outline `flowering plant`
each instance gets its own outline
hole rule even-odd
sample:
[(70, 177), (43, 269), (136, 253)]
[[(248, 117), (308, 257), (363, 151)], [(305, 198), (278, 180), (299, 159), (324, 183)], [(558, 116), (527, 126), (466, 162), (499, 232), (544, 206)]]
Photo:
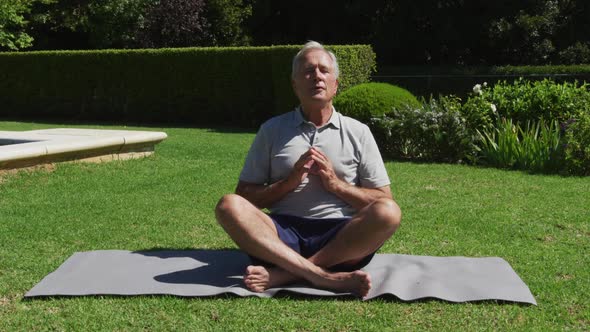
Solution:
[(492, 128), (497, 118), (497, 105), (490, 101), (490, 93), (487, 82), (482, 83), (484, 84), (476, 84), (473, 88), (473, 93), (469, 95), (467, 101), (462, 105), (461, 112), (466, 119), (468, 128), (472, 131), (473, 135), (477, 131), (487, 130)]
[(421, 108), (409, 107), (395, 109), (384, 115), (371, 120), (372, 129), (383, 153), (396, 159), (405, 159), (433, 161), (457, 162), (468, 159), (474, 152), (474, 146), (473, 137), (467, 129), (465, 119), (460, 113), (461, 106), (459, 98), (452, 96), (442, 96), (437, 99), (432, 97), (427, 101), (423, 100)]
[(589, 86), (585, 84), (580, 85), (576, 82), (557, 83), (549, 79), (533, 82), (519, 79), (510, 84), (504, 81), (489, 87), (485, 84), (476, 84), (462, 108), (463, 114), (467, 120), (468, 128), (477, 132), (478, 156), (483, 158), (482, 162), (502, 167), (513, 167), (541, 171), (551, 171), (570, 174), (590, 174), (590, 134), (590, 93)]

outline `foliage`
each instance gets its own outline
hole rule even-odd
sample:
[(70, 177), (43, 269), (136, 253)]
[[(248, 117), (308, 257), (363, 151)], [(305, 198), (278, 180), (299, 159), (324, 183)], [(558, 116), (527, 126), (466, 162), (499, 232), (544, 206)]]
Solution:
[(81, 30), (87, 33), (89, 42), (91, 48), (127, 48), (136, 44), (136, 36), (137, 30), (147, 24), (146, 19), (147, 14), (145, 12), (153, 2), (155, 0), (95, 0), (88, 5), (87, 18), (82, 21), (80, 26)]
[[(487, 1), (469, 1), (447, 0), (425, 1), (399, 0), (367, 1), (324, 1), (317, 3), (303, 0), (283, 1), (258, 0), (254, 4), (251, 26), (254, 42), (258, 44), (286, 44), (312, 38), (329, 43), (347, 43), (351, 41), (373, 45), (380, 64), (415, 65), (467, 65), (532, 64), (569, 63), (581, 58), (582, 49), (570, 47), (578, 42), (587, 43), (590, 30), (587, 19), (590, 15), (590, 4), (584, 0), (538, 0), (516, 1), (509, 0)], [(569, 48), (567, 55), (559, 53)], [(323, 29), (328, 25), (332, 29)]]
[(207, 9), (206, 14), (207, 19), (210, 24), (210, 30), (213, 40), (211, 44), (221, 46), (242, 46), (251, 44), (251, 38), (246, 27), (246, 23), (252, 14), (252, 6), (248, 1), (240, 0), (206, 0)]
[(430, 161), (458, 162), (468, 158), (472, 155), (473, 147), (473, 137), (467, 129), (465, 120), (460, 111), (460, 102), (459, 98), (442, 96), (437, 99), (431, 98), (419, 107), (404, 107), (396, 108), (381, 117), (373, 118), (371, 126), (381, 151), (387, 155), (396, 159), (406, 159)]
[[(340, 75), (338, 80), (339, 84), (338, 91), (343, 92), (355, 85), (368, 82), (370, 77), (376, 71), (376, 55), (371, 46), (369, 45), (347, 45), (329, 46), (328, 44), (327, 48), (335, 54), (338, 60)], [(360, 77), (364, 78), (359, 80)]]
[(135, 36), (137, 32), (145, 23), (145, 14), (148, 8), (155, 0), (56, 0), (34, 6), (31, 13), (32, 33), (36, 38), (35, 49), (93, 49), (116, 48), (127, 48), (135, 46)]
[[(470, 130), (479, 132), (480, 141), (479, 146), (483, 162), (500, 167), (509, 167), (546, 172), (559, 172), (565, 174), (587, 174), (590, 169), (588, 162), (588, 154), (585, 147), (590, 141), (588, 137), (588, 123), (587, 119), (590, 114), (590, 92), (586, 83), (580, 84), (573, 82), (556, 83), (548, 79), (533, 82), (521, 79), (510, 84), (503, 81), (491, 87), (477, 84), (467, 101), (463, 104), (462, 111), (467, 120)], [(561, 140), (561, 146), (555, 145)]]
[(530, 65), (514, 66), (499, 66), (487, 67), (482, 73), (498, 75), (528, 75), (537, 76), (557, 74), (584, 75), (590, 74), (590, 65), (586, 64), (579, 64), (575, 65), (552, 65), (534, 66)]
[(334, 101), (334, 105), (337, 110), (345, 115), (355, 118), (362, 122), (368, 123), (372, 117), (379, 117), (386, 113), (390, 112), (391, 110), (406, 107), (419, 107), (420, 103), (410, 92), (400, 87), (394, 85), (383, 83), (364, 83), (353, 87), (339, 94)]
[(486, 82), (482, 84), (476, 84), (473, 89), (473, 93), (462, 106), (461, 111), (466, 120), (467, 126), (474, 134), (478, 130), (486, 130), (493, 127), (494, 119), (496, 118), (497, 106), (488, 100), (487, 95), (489, 92), (488, 86)]
[(468, 93), (475, 83), (481, 83), (481, 77), (485, 77), (490, 85), (505, 80), (512, 82), (515, 78), (522, 77), (526, 80), (540, 80), (544, 78), (551, 78), (557, 83), (576, 80), (590, 82), (590, 64), (584, 65), (556, 65), (534, 66), (462, 66), (452, 65), (430, 66), (383, 66), (380, 62), (378, 72), (375, 80), (399, 84), (418, 96), (424, 96), (444, 94), (452, 94), (464, 98), (468, 98)]
[(526, 9), (519, 12), (513, 16), (506, 16), (494, 19), (490, 22), (489, 31), (491, 37), (494, 38), (494, 45), (498, 47), (498, 52), (506, 59), (514, 59), (519, 56), (526, 60), (528, 64), (538, 64), (547, 63), (554, 53), (556, 49), (554, 38), (556, 31), (564, 26), (567, 21), (563, 20), (560, 14), (566, 9), (557, 2), (559, 1), (536, 0), (524, 5)]
[(155, 0), (47, 0), (51, 3), (35, 5), (30, 18), (33, 24), (32, 33), (36, 38), (35, 49), (94, 49), (117, 48), (157, 47), (168, 45), (194, 46), (199, 45), (246, 45), (251, 42), (247, 34), (246, 21), (251, 15), (251, 5), (241, 0), (167, 0), (163, 1)]
[[(155, 27), (149, 34), (146, 30), (146, 17), (152, 15), (151, 24), (168, 27), (162, 36), (173, 36), (185, 41), (185, 45), (227, 46), (248, 45), (274, 45), (297, 44), (312, 39), (328, 44), (373, 44), (380, 64), (397, 65), (476, 65), (566, 64), (587, 62), (589, 58), (590, 28), (586, 21), (590, 14), (590, 3), (584, 0), (470, 1), (447, 0), (425, 1), (397, 0), (367, 1), (344, 1), (328, 0), (317, 3), (303, 0), (281, 1), (259, 0), (15, 0), (1, 0), (12, 5), (35, 3), (32, 12), (19, 11), (12, 27), (0, 29), (14, 35), (11, 40), (26, 33), (35, 39), (33, 49), (59, 49), (138, 48), (136, 31), (143, 31), (138, 45), (145, 45), (146, 34), (154, 36), (158, 34)], [(197, 41), (178, 36), (180, 26), (198, 34)], [(154, 14), (154, 7), (160, 7), (160, 14)], [(37, 5), (42, 2), (51, 2), (51, 5)], [(165, 43), (161, 40), (151, 44), (160, 45)], [(30, 40), (21, 39), (29, 46)]]
[(567, 173), (588, 176), (590, 175), (590, 113), (583, 114), (579, 114), (577, 118), (562, 125), (562, 126), (565, 131), (565, 139), (567, 143), (565, 149), (565, 166)]
[(28, 23), (24, 16), (30, 11), (30, 8), (35, 0), (0, 0), (0, 50), (10, 50), (14, 51), (26, 48), (32, 46), (33, 38), (27, 33), (26, 28)]
[(485, 130), (482, 134), (478, 131), (480, 138), (480, 145), (478, 149), (482, 158), (479, 162), (492, 166), (502, 168), (512, 168), (539, 172), (556, 173), (563, 164), (563, 147), (559, 124), (555, 120), (547, 123), (543, 120), (535, 121), (527, 121), (524, 127), (510, 119), (502, 118), (492, 130)]
[[(292, 91), (290, 79), (291, 60), (301, 46), (276, 46), (272, 47), (213, 48), (81, 51), (54, 51), (0, 54), (0, 116), (9, 117), (44, 119), (62, 119), (189, 123), (195, 125), (214, 124), (233, 124), (245, 127), (256, 126), (273, 115), (283, 113), (296, 106), (297, 101)], [(351, 45), (347, 46), (329, 46), (340, 59), (341, 74), (346, 84), (351, 85), (367, 82), (374, 64), (374, 54), (369, 45)]]
[(205, 8), (205, 0), (160, 0), (149, 7), (146, 17), (145, 25), (139, 32), (137, 38), (137, 42), (141, 47), (148, 48), (176, 47), (203, 46), (211, 44), (212, 37), (209, 30), (210, 24), (204, 14)]
[(509, 118), (522, 123), (531, 120), (552, 119), (564, 122), (574, 117), (580, 113), (590, 113), (590, 90), (587, 84), (583, 84), (566, 82), (559, 84), (549, 79), (534, 82), (522, 79), (518, 79), (511, 84), (505, 81), (501, 81), (490, 88), (486, 85), (475, 85), (474, 92), (465, 103), (463, 109), (472, 128), (480, 130), (489, 129), (494, 112), (497, 111), (499, 116)]
[(572, 45), (566, 48), (559, 52), (558, 57), (560, 63), (567, 64), (590, 64), (590, 42), (583, 42), (577, 41)]

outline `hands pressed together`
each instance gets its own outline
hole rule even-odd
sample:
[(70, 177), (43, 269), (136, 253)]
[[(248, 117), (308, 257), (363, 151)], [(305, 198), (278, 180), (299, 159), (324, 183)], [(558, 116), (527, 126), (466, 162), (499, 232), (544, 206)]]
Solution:
[(334, 192), (342, 185), (342, 181), (336, 176), (331, 162), (327, 156), (317, 149), (312, 147), (307, 152), (303, 154), (295, 164), (293, 170), (290, 175), (288, 180), (295, 186), (299, 185), (309, 174), (316, 175), (320, 177), (324, 187), (327, 191)]

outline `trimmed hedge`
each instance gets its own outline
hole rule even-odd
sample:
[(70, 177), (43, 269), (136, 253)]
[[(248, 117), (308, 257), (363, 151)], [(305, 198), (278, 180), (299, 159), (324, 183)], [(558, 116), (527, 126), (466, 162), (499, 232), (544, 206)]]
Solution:
[(492, 75), (530, 75), (539, 76), (555, 74), (590, 75), (590, 64), (584, 64), (580, 65), (558, 65), (536, 66), (444, 66), (385, 66), (379, 69), (379, 75), (470, 75), (483, 75), (487, 74)]
[(432, 95), (436, 96), (440, 94), (452, 94), (463, 98), (467, 96), (475, 84), (486, 82), (491, 85), (501, 81), (512, 81), (521, 77), (530, 80), (540, 80), (546, 78), (550, 78), (558, 82), (573, 81), (590, 82), (590, 65), (558, 65), (556, 66), (491, 66), (487, 67), (479, 66), (406, 66), (401, 67), (395, 66), (380, 67), (377, 74), (372, 79), (373, 81), (386, 82), (406, 88), (417, 96), (428, 97)]
[[(191, 48), (169, 49), (30, 52), (26, 53), (0, 53), (0, 116), (6, 118), (63, 119), (144, 122), (167, 122), (197, 125), (223, 125), (256, 126), (271, 116), (288, 111), (298, 103), (292, 91), (290, 76), (292, 58), (301, 46), (283, 46), (231, 48)], [(368, 81), (375, 68), (375, 55), (369, 45), (327, 46), (338, 57), (341, 73), (340, 88), (345, 89), (350, 86)]]

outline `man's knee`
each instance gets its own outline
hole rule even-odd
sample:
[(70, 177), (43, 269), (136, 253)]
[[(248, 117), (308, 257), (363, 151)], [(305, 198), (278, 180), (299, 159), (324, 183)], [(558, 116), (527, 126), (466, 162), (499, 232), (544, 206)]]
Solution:
[(243, 208), (244, 202), (244, 198), (236, 194), (225, 194), (219, 201), (216, 206), (215, 212), (218, 222), (222, 222), (222, 221), (227, 219), (227, 217), (235, 214)]
[(373, 202), (371, 206), (374, 220), (379, 222), (383, 224), (383, 226), (394, 231), (400, 226), (402, 217), (401, 209), (399, 207), (396, 202), (391, 199), (387, 198), (380, 198)]

